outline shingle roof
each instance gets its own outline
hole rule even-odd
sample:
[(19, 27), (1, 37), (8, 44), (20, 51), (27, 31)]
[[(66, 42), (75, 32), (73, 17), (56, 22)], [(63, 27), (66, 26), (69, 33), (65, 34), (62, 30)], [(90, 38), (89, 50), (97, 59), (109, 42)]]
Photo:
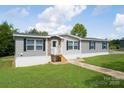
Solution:
[(93, 38), (80, 38), (80, 37), (68, 34), (58, 35), (53, 35), (49, 36), (51, 35), (46, 36), (36, 35), (29, 34), (20, 33), (16, 34), (13, 34), (14, 37), (28, 37), (41, 38), (50, 38), (55, 36), (60, 38), (63, 39), (64, 37), (63, 36), (67, 35), (68, 36), (79, 39), (80, 40), (86, 40), (99, 41), (109, 41), (107, 39)]
[(106, 39), (94, 38), (80, 38), (80, 37), (68, 34), (63, 34), (65, 35), (61, 35), (59, 36), (63, 36), (67, 35), (81, 40), (86, 40), (99, 41), (109, 41)]

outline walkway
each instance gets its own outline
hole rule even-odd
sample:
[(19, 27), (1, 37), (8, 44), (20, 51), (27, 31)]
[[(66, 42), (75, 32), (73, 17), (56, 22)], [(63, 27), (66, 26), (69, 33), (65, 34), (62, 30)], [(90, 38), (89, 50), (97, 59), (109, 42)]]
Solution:
[(109, 75), (117, 79), (123, 79), (124, 81), (124, 72), (114, 70), (106, 68), (93, 65), (85, 63), (80, 62), (78, 59), (73, 60), (75, 59), (71, 60), (69, 60), (69, 63), (82, 67), (88, 69), (98, 72), (108, 75)]

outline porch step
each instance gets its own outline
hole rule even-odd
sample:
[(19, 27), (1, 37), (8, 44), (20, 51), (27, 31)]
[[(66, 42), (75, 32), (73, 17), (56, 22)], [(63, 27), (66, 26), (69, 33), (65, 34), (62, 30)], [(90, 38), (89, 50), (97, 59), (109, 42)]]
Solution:
[(65, 61), (67, 62), (49, 62), (49, 64), (57, 64), (55, 65), (60, 64), (68, 64), (70, 62)]
[(61, 63), (67, 62), (67, 59), (62, 55), (51, 55), (51, 61), (54, 62), (63, 62)]

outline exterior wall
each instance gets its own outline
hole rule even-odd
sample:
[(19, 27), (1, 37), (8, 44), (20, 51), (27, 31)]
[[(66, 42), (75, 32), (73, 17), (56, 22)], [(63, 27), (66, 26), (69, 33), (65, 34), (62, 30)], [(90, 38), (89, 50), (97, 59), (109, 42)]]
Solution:
[(77, 50), (72, 49), (74, 50), (67, 50), (66, 48), (66, 44), (67, 40), (74, 41), (80, 40), (72, 37), (67, 36), (63, 36), (64, 38), (64, 40), (62, 40), (61, 45), (61, 50), (62, 52), (61, 53), (65, 55), (66, 54), (76, 54), (81, 53), (81, 51), (77, 49)]
[(34, 56), (30, 57), (16, 57), (15, 60), (15, 66), (18, 67), (22, 67), (29, 66), (42, 64), (46, 64), (51, 61), (51, 57), (49, 56)]
[(48, 56), (52, 55), (51, 54), (51, 39), (48, 39), (48, 46), (46, 46), (48, 50)]
[[(24, 51), (24, 38), (16, 38), (15, 41), (15, 56), (18, 57), (22, 55), (23, 57), (32, 56), (45, 56), (46, 54), (46, 48), (45, 51), (41, 50), (28, 50)], [(35, 39), (33, 38), (27, 38), (30, 39)]]
[(97, 52), (95, 53), (84, 53), (72, 54), (65, 54), (63, 55), (67, 60), (79, 58), (83, 58), (96, 56), (101, 55), (108, 55), (110, 53), (108, 52)]
[(69, 40), (75, 41), (76, 40), (80, 40), (72, 37), (66, 36), (64, 36), (64, 40), (62, 40), (61, 44), (62, 42), (62, 48), (61, 46), (63, 56), (68, 60), (68, 59), (72, 59), (79, 58), (88, 57), (100, 55), (104, 55), (109, 54), (108, 50), (109, 52), (109, 43), (107, 43), (107, 49), (102, 49), (102, 41), (96, 41), (95, 47), (95, 51), (94, 49), (89, 49), (89, 41), (82, 41), (81, 39), (80, 44), (80, 50), (67, 50), (66, 47), (66, 41)]
[[(68, 36), (64, 35), (66, 36), (63, 36), (63, 39), (57, 38), (59, 37), (54, 37), (47, 39), (46, 40), (46, 44), (45, 44), (46, 46), (45, 51), (41, 50), (30, 50), (30, 51), (28, 50), (24, 51), (24, 38), (19, 38), (19, 37), (17, 38), (16, 36), (15, 41), (15, 61), (16, 67), (30, 66), (35, 65), (41, 64), (45, 64), (51, 61), (51, 40), (58, 40), (60, 48), (59, 49), (59, 50), (63, 56), (67, 59), (74, 59), (78, 57), (88, 57), (92, 56), (101, 55), (110, 54), (108, 53), (109, 49), (109, 45), (107, 42), (107, 49), (102, 49), (102, 41), (96, 41), (96, 45), (94, 46), (96, 46), (95, 50), (93, 49), (90, 50), (89, 47), (89, 41), (80, 41), (80, 49), (78, 50), (79, 49), (75, 50), (74, 49), (70, 50), (67, 50), (66, 44), (67, 40), (74, 41), (78, 41), (79, 39), (72, 37)], [(27, 38), (30, 39), (36, 39), (34, 38)]]
[(120, 49), (124, 49), (124, 40), (120, 40)]
[(107, 42), (107, 49), (102, 49), (102, 41), (96, 41), (95, 45), (95, 49), (89, 49), (89, 41), (81, 41), (81, 53), (91, 53), (104, 52), (108, 52), (109, 50), (109, 44)]

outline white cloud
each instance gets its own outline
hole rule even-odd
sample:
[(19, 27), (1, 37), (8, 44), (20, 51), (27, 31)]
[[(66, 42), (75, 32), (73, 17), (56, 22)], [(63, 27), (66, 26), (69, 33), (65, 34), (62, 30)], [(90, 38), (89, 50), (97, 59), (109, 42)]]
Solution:
[(78, 15), (87, 8), (85, 7), (87, 6), (52, 6), (47, 8), (45, 10), (39, 14), (38, 15), (39, 22), (35, 25), (35, 28), (42, 31), (44, 30), (49, 32), (50, 34), (65, 33), (71, 30), (72, 26), (70, 25), (66, 25), (65, 26), (66, 22), (71, 21), (71, 19)]
[(114, 23), (113, 23), (117, 31), (124, 32), (124, 14), (116, 14), (116, 19), (115, 17)]
[(6, 12), (5, 15), (8, 16), (13, 17), (18, 16), (25, 17), (23, 16), (28, 16), (29, 15), (29, 11), (25, 8), (15, 8), (13, 9), (12, 9)]
[(104, 13), (108, 12), (111, 7), (111, 5), (97, 5), (94, 9), (92, 13), (92, 15), (96, 16)]
[(23, 9), (20, 9), (20, 14), (21, 16), (25, 16), (29, 15), (28, 9), (27, 11), (25, 8), (21, 8)]

